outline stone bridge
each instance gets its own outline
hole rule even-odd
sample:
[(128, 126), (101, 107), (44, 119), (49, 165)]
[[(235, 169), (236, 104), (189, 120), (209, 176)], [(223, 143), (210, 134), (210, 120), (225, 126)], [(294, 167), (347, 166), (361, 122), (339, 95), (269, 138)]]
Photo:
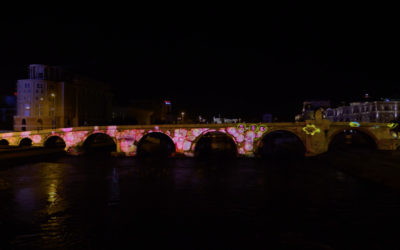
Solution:
[(377, 148), (383, 150), (394, 150), (399, 148), (400, 140), (390, 130), (387, 123), (362, 123), (332, 122), (328, 120), (309, 120), (311, 121), (288, 123), (261, 123), (251, 124), (247, 123), (237, 124), (185, 124), (151, 125), (113, 126), (101, 126), (62, 128), (51, 130), (40, 130), (17, 132), (0, 133), (0, 144), (14, 146), (22, 145), (45, 146), (50, 145), (52, 141), (62, 139), (65, 144), (65, 151), (72, 153), (84, 144), (86, 140), (101, 133), (112, 139), (115, 143), (117, 152), (123, 153), (127, 156), (134, 156), (137, 151), (137, 147), (142, 139), (151, 133), (161, 133), (169, 137), (174, 144), (176, 153), (190, 156), (194, 155), (197, 143), (201, 137), (209, 133), (222, 133), (232, 139), (236, 146), (237, 154), (245, 156), (254, 156), (265, 138), (271, 135), (278, 135), (284, 133), (292, 135), (300, 140), (304, 147), (306, 156), (314, 156), (328, 151), (329, 146), (333, 139), (343, 133), (358, 132), (368, 137), (375, 143)]

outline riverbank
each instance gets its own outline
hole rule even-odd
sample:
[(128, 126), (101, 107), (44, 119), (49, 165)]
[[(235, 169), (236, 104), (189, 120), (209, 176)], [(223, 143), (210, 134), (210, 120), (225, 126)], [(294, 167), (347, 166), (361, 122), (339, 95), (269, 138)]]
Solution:
[(0, 149), (0, 167), (6, 166), (25, 163), (44, 159), (47, 157), (61, 156), (66, 154), (65, 150), (58, 148), (54, 148), (34, 147), (4, 147)]

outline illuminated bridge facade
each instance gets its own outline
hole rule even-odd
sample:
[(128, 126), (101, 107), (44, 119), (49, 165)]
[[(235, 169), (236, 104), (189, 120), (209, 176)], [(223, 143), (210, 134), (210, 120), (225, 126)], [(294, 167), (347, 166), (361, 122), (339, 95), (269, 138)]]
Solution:
[(91, 138), (100, 135), (108, 137), (115, 143), (116, 151), (127, 156), (135, 156), (140, 142), (147, 136), (153, 133), (161, 134), (175, 145), (175, 153), (194, 157), (196, 150), (196, 145), (202, 137), (211, 133), (223, 135), (233, 141), (238, 155), (254, 157), (260, 148), (268, 142), (267, 138), (278, 138), (282, 135), (290, 135), (298, 140), (304, 146), (305, 156), (312, 156), (326, 152), (336, 137), (345, 134), (344, 139), (351, 133), (361, 133), (376, 145), (376, 148), (383, 150), (394, 150), (399, 148), (400, 141), (390, 129), (386, 123), (363, 123), (355, 125), (347, 122), (333, 122), (326, 120), (311, 120), (306, 122), (284, 123), (228, 124), (192, 124), (154, 125), (112, 126), (79, 127), (69, 128), (63, 128), (51, 130), (41, 130), (18, 132), (0, 133), (0, 144), (14, 146), (23, 145), (27, 143), (36, 146), (46, 146), (56, 139), (65, 143), (65, 150), (73, 154)]

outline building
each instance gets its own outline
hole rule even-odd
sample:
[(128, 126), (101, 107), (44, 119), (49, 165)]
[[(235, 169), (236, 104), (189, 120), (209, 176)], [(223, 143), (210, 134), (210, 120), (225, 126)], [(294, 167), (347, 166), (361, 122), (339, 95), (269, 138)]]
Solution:
[(343, 105), (336, 108), (328, 109), (325, 111), (326, 118), (332, 121), (345, 122), (355, 121), (360, 122), (389, 122), (393, 120), (398, 119), (399, 114), (398, 109), (400, 106), (400, 100), (389, 99), (385, 98), (380, 100), (372, 101), (372, 100), (357, 102), (352, 102), (348, 105)]
[(74, 74), (63, 69), (64, 68), (32, 63), (29, 67), (29, 79), (22, 79), (17, 81), (17, 99), (16, 114), (14, 117), (14, 130), (18, 131), (77, 126), (98, 125), (105, 124), (111, 120), (111, 107), (112, 95), (108, 86), (103, 83), (81, 76)]
[(213, 116), (213, 123), (221, 124), (224, 123), (236, 123), (241, 122), (241, 118), (225, 118), (217, 117)]
[(309, 101), (304, 101), (303, 104), (302, 113), (295, 116), (295, 121), (301, 121), (310, 120), (314, 120), (315, 118), (315, 111), (319, 109), (321, 109), (325, 110), (329, 108), (331, 104), (329, 100), (307, 100)]
[(169, 124), (176, 123), (176, 119), (172, 112), (172, 104), (170, 100), (166, 100), (162, 101), (158, 100), (153, 100), (149, 99), (147, 100), (141, 99), (143, 100), (134, 100), (130, 101), (128, 105), (118, 106), (113, 106), (112, 117), (112, 124), (123, 124), (127, 125), (138, 124)]

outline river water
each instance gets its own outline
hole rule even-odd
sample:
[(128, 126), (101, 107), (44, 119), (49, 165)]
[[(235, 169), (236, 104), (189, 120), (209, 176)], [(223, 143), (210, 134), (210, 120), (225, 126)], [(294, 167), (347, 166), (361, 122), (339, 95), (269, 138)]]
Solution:
[(190, 158), (179, 158), (160, 160), (95, 156), (75, 157), (65, 156), (60, 158), (43, 160), (35, 163), (4, 167), (0, 170), (0, 222), (1, 234), (0, 249), (201, 249), (396, 249), (400, 247), (398, 237), (400, 222), (400, 198), (398, 193), (387, 188), (355, 178), (328, 166), (329, 157), (308, 159), (293, 162), (283, 161), (276, 162), (253, 159), (225, 159), (202, 160)]

